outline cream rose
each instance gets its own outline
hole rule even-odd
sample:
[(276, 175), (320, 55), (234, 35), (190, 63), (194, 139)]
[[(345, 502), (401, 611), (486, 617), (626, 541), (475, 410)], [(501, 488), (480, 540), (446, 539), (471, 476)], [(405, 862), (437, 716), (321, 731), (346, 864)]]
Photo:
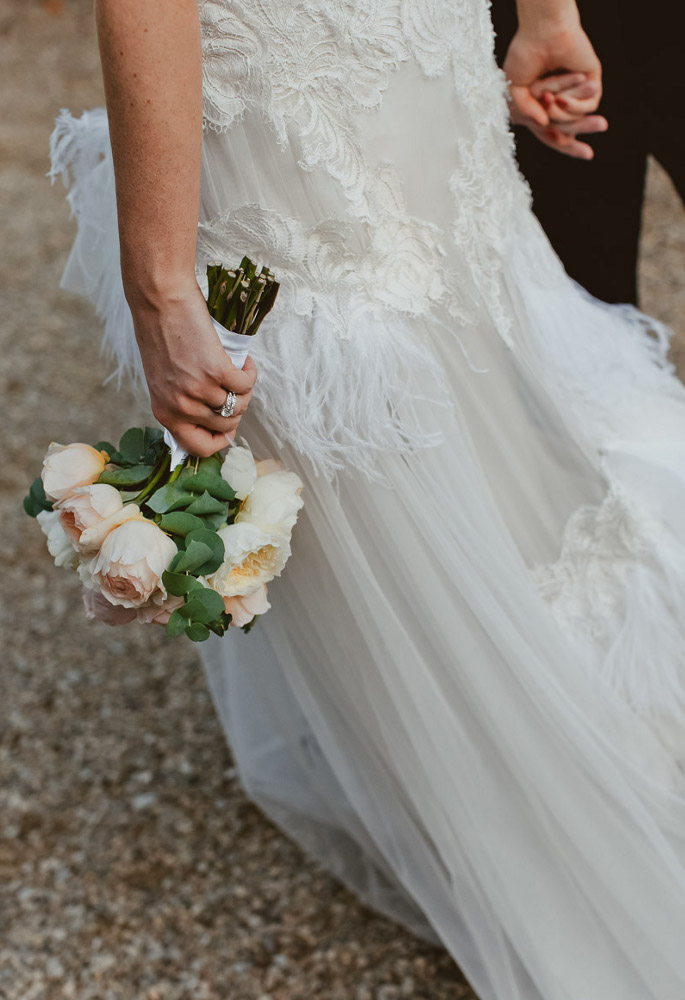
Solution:
[(222, 465), (221, 474), (223, 478), (235, 492), (238, 499), (243, 500), (249, 495), (257, 478), (256, 464), (250, 448), (233, 445), (229, 450)]
[(256, 468), (257, 476), (258, 478), (284, 469), (284, 465), (280, 460), (272, 459), (267, 459), (256, 462)]
[(247, 596), (280, 574), (290, 554), (289, 537), (281, 533), (266, 530), (252, 523), (238, 522), (220, 529), (217, 533), (224, 543), (225, 549), (224, 561), (217, 571), (208, 578), (208, 585), (226, 598)]
[(80, 551), (96, 551), (97, 545), (88, 550), (83, 548), (80, 541), (83, 532), (122, 510), (123, 502), (120, 494), (112, 485), (96, 484), (77, 488), (73, 493), (58, 504), (60, 523), (73, 545)]
[(107, 458), (106, 453), (98, 451), (87, 444), (75, 443), (64, 446), (52, 442), (43, 461), (42, 480), (46, 496), (53, 501), (60, 501), (71, 495), (79, 487), (90, 485), (96, 481), (104, 469)]
[(242, 597), (230, 597), (224, 598), (225, 611), (233, 616), (230, 626), (240, 628), (250, 623), (256, 615), (264, 614), (271, 608), (267, 598), (267, 585), (262, 585), (249, 595)]
[(302, 482), (296, 474), (283, 468), (259, 477), (236, 518), (236, 523), (249, 522), (266, 530), (289, 535), (297, 519), (298, 512), (303, 507), (303, 501), (301, 496)]
[(79, 557), (64, 530), (60, 522), (59, 512), (54, 511), (42, 511), (38, 513), (36, 519), (47, 539), (48, 549), (58, 567), (68, 567), (76, 570), (79, 562)]
[(130, 608), (138, 608), (150, 599), (156, 604), (162, 604), (167, 595), (160, 578), (176, 554), (177, 550), (175, 543), (151, 521), (143, 519), (133, 519), (113, 529), (104, 540), (92, 567), (92, 581), (112, 604)]

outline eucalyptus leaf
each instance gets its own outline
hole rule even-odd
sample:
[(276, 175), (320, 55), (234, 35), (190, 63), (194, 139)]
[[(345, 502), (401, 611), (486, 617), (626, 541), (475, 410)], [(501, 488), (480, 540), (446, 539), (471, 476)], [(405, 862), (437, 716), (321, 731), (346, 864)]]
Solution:
[(187, 625), (185, 632), (189, 639), (195, 642), (201, 642), (207, 640), (210, 634), (209, 629), (203, 624), (194, 621)]
[(23, 509), (30, 517), (36, 517), (38, 513), (45, 509), (35, 501), (35, 499), (29, 494), (23, 498)]
[(224, 600), (217, 592), (210, 588), (204, 587), (193, 591), (192, 600), (200, 603), (204, 608), (207, 617), (200, 618), (196, 615), (194, 620), (201, 620), (207, 622), (221, 617), (225, 612)]
[(139, 463), (145, 451), (145, 431), (141, 428), (135, 427), (127, 430), (123, 435), (119, 443), (119, 452), (125, 461), (132, 464)]
[(34, 517), (43, 510), (49, 511), (53, 509), (53, 503), (47, 499), (41, 478), (37, 477), (31, 485), (28, 495), (24, 498), (23, 505), (25, 512), (30, 516)]
[(227, 524), (228, 516), (223, 514), (210, 514), (202, 517), (202, 521), (204, 522), (204, 526), (216, 532)]
[(230, 501), (235, 498), (235, 492), (222, 477), (218, 467), (207, 466), (199, 469), (197, 473), (184, 480), (185, 489), (195, 492), (202, 493), (206, 491), (219, 500)]
[(162, 514), (185, 507), (192, 503), (192, 499), (179, 483), (180, 478), (174, 483), (169, 483), (154, 492), (145, 502), (148, 507), (156, 513)]
[(205, 528), (191, 531), (186, 537), (186, 543), (188, 551), (195, 544), (203, 545), (210, 550), (206, 560), (198, 569), (193, 570), (196, 574), (205, 576), (216, 571), (221, 565), (224, 559), (225, 550), (223, 541), (215, 532)]
[(93, 447), (98, 451), (105, 451), (110, 458), (116, 451), (115, 446), (111, 442), (107, 441), (98, 441)]
[(173, 611), (166, 625), (166, 634), (170, 636), (177, 636), (182, 634), (186, 629), (188, 624), (187, 619), (180, 615), (178, 609)]
[(141, 484), (150, 478), (153, 471), (154, 466), (141, 464), (118, 468), (105, 468), (96, 482), (116, 486), (129, 486)]
[(203, 494), (192, 502), (187, 509), (187, 514), (196, 515), (221, 514), (225, 520), (228, 512), (228, 504), (215, 499), (206, 489)]
[(162, 574), (162, 582), (168, 593), (174, 596), (183, 596), (193, 590), (202, 589), (202, 585), (194, 576), (181, 573), (172, 572), (167, 570)]
[(189, 536), (186, 536), (187, 544), (186, 550), (178, 554), (171, 563), (170, 569), (176, 573), (183, 573), (188, 572), (195, 573), (204, 572), (203, 568), (212, 558), (213, 554), (212, 550), (208, 545), (201, 541), (189, 541)]
[(160, 428), (150, 427), (145, 427), (144, 432), (143, 447), (146, 449), (159, 442), (163, 442), (164, 432)]
[(194, 593), (181, 607), (177, 609), (179, 614), (188, 620), (193, 621), (200, 621), (205, 622), (211, 620), (211, 616), (207, 612), (202, 602), (196, 599)]
[(195, 516), (189, 511), (177, 511), (166, 513), (162, 516), (159, 526), (163, 530), (171, 533), (186, 536), (190, 531), (205, 527), (203, 521), (200, 517)]

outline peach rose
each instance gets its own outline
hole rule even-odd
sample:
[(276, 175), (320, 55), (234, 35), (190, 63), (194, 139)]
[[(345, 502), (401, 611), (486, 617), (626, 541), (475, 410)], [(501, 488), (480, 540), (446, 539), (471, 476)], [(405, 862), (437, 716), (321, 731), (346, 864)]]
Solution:
[(106, 624), (112, 626), (127, 624), (135, 620), (137, 615), (136, 609), (112, 604), (100, 591), (84, 587), (83, 592), (83, 601), (87, 618), (100, 620)]
[(161, 581), (161, 576), (177, 553), (176, 543), (151, 521), (141, 518), (128, 521), (115, 528), (106, 536), (92, 566), (92, 581), (112, 604), (130, 608), (138, 608), (149, 600), (158, 605), (162, 604), (168, 595)]
[(52, 442), (43, 461), (42, 480), (46, 496), (52, 501), (60, 501), (71, 495), (79, 487), (90, 485), (96, 481), (104, 469), (108, 456), (86, 444), (75, 443), (64, 446)]
[(79, 543), (80, 550), (85, 553), (94, 553), (98, 551), (106, 538), (113, 530), (130, 521), (142, 521), (146, 520), (136, 504), (131, 503), (121, 507), (113, 513), (97, 522), (83, 531), (80, 536)]
[(232, 597), (224, 598), (224, 604), (227, 613), (231, 614), (232, 618), (230, 627), (242, 627), (250, 623), (256, 615), (264, 614), (271, 608), (267, 598), (267, 585), (263, 585), (245, 597)]
[(137, 609), (137, 620), (142, 623), (147, 624), (153, 624), (166, 625), (173, 611), (180, 607), (184, 604), (184, 598), (171, 595), (169, 595), (161, 605), (151, 604), (147, 604)]
[(60, 522), (66, 534), (75, 548), (82, 552), (89, 551), (96, 551), (97, 546), (90, 549), (83, 548), (80, 541), (83, 532), (122, 510), (123, 502), (120, 494), (112, 485), (96, 484), (77, 488), (73, 493), (58, 504)]

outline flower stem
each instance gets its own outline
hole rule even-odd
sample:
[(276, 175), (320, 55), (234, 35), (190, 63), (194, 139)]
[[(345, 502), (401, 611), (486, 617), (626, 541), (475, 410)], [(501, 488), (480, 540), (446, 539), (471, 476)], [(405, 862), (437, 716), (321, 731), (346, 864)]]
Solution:
[(167, 449), (158, 461), (158, 467), (153, 471), (153, 475), (151, 479), (143, 489), (131, 502), (140, 506), (154, 491), (161, 479), (168, 469), (171, 457), (170, 453)]

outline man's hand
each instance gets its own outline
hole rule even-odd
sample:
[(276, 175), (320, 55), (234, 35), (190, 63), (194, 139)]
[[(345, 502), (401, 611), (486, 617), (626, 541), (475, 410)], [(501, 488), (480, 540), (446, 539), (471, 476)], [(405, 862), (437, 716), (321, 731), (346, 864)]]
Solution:
[(574, 21), (562, 26), (548, 27), (540, 25), (520, 27), (509, 48), (504, 65), (504, 71), (510, 83), (510, 101), (512, 122), (527, 126), (540, 141), (566, 155), (589, 160), (594, 156), (593, 148), (577, 139), (580, 134), (590, 134), (605, 131), (609, 125), (602, 116), (594, 115), (601, 97), (601, 65), (579, 22)]

